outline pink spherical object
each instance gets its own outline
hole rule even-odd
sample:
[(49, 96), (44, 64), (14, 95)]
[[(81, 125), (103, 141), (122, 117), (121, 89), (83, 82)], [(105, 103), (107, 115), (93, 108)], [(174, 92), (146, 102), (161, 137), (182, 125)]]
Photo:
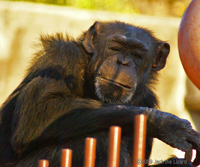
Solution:
[(179, 31), (178, 38), (178, 46), (180, 58), (186, 73), (192, 82), (200, 89), (200, 0), (192, 0), (192, 1), (185, 12), (182, 19)]

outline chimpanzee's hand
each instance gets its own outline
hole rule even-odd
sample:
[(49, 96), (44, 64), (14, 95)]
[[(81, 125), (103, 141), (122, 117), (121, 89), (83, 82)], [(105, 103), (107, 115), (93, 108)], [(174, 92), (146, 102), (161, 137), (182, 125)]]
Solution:
[(200, 133), (196, 132), (192, 127), (189, 121), (185, 120), (186, 119), (181, 119), (169, 113), (161, 112), (161, 111), (149, 108), (145, 108), (146, 112), (148, 116), (148, 123), (150, 123), (153, 128), (152, 134), (154, 138), (155, 137), (175, 148), (177, 148), (185, 152), (185, 159), (187, 159), (188, 164), (191, 160), (192, 154), (192, 149), (195, 149), (197, 153), (196, 154), (196, 158), (193, 163), (193, 165), (199, 165), (200, 163)]

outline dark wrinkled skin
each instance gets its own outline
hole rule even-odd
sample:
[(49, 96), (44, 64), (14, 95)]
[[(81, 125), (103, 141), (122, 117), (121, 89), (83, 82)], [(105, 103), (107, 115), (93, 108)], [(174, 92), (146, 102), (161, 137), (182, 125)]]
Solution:
[[(185, 152), (185, 158), (188, 164), (178, 164), (174, 163), (169, 165), (165, 163), (153, 166), (171, 166), (175, 167), (192, 166), (191, 160), (192, 148), (197, 151), (196, 158), (192, 165), (198, 165), (200, 162), (200, 134), (193, 129), (188, 121), (175, 116), (155, 109), (158, 106), (156, 97), (151, 88), (157, 77), (157, 72), (165, 67), (166, 61), (170, 48), (168, 44), (155, 38), (148, 30), (136, 27), (132, 25), (119, 22), (97, 22), (81, 35), (77, 40), (70, 39), (61, 35), (41, 37), (41, 50), (37, 53), (35, 58), (24, 79), (8, 98), (0, 109), (0, 166), (31, 167), (37, 166), (38, 160), (43, 159), (49, 160), (50, 166), (59, 167), (60, 161), (61, 149), (66, 147), (73, 150), (73, 167), (78, 167), (83, 166), (84, 140), (87, 137), (95, 137), (97, 142), (96, 167), (107, 167), (108, 137), (109, 126), (117, 125), (122, 127), (121, 153), (120, 156), (120, 167), (131, 167), (132, 158), (133, 120), (135, 115), (140, 114), (146, 114), (148, 126), (147, 134), (146, 158), (148, 161), (151, 151), (153, 138), (157, 138), (169, 145)], [(174, 162), (182, 159), (173, 157), (169, 159)]]
[[(194, 164), (198, 165), (200, 159), (199, 155), (200, 151), (200, 133), (196, 132), (192, 127), (189, 121), (187, 120), (178, 118), (178, 117), (168, 113), (162, 112), (158, 110), (146, 108), (147, 113), (151, 113), (148, 118), (149, 119), (148, 123), (153, 125), (156, 128), (152, 130), (155, 132), (149, 132), (148, 130), (148, 133), (152, 133), (154, 134), (152, 136), (157, 138), (175, 148), (177, 148), (185, 152), (185, 159), (189, 162), (191, 161), (192, 155), (192, 149), (195, 149), (197, 152), (196, 159), (194, 160)], [(167, 133), (169, 131), (172, 133)]]

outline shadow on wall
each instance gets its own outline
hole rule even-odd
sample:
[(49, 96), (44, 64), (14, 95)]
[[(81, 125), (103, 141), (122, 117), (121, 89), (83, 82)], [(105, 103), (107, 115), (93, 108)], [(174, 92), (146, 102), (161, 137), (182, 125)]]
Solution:
[[(21, 81), (32, 56), (36, 51), (33, 46), (38, 40), (40, 34), (50, 34), (58, 32), (66, 33), (74, 37), (78, 36), (83, 31), (89, 28), (95, 20), (119, 20), (137, 25), (146, 27), (154, 31), (156, 36), (163, 40), (168, 41), (171, 46), (171, 53), (166, 68), (160, 73), (160, 80), (156, 87), (160, 101), (161, 110), (169, 112), (192, 121), (189, 114), (184, 106), (185, 84), (186, 77), (178, 56), (177, 43), (177, 35), (180, 19), (174, 18), (167, 18), (133, 15), (125, 15), (114, 13), (79, 10), (78, 9), (63, 7), (58, 7), (43, 5), (39, 5), (27, 3), (7, 2), (0, 2), (0, 105), (5, 100), (8, 95), (12, 92)], [(156, 157), (157, 160), (162, 160), (173, 154), (178, 154), (183, 157), (183, 154), (179, 151), (175, 150), (160, 142), (156, 141), (153, 153), (152, 158)], [(161, 156), (159, 153), (161, 147), (163, 150)]]

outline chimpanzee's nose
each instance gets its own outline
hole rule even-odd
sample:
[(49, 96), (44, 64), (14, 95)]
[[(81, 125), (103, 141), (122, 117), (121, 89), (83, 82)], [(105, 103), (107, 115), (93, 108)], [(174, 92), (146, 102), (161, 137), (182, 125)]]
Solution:
[(117, 58), (117, 64), (127, 66), (130, 64), (131, 60), (128, 56), (120, 55), (118, 55)]

